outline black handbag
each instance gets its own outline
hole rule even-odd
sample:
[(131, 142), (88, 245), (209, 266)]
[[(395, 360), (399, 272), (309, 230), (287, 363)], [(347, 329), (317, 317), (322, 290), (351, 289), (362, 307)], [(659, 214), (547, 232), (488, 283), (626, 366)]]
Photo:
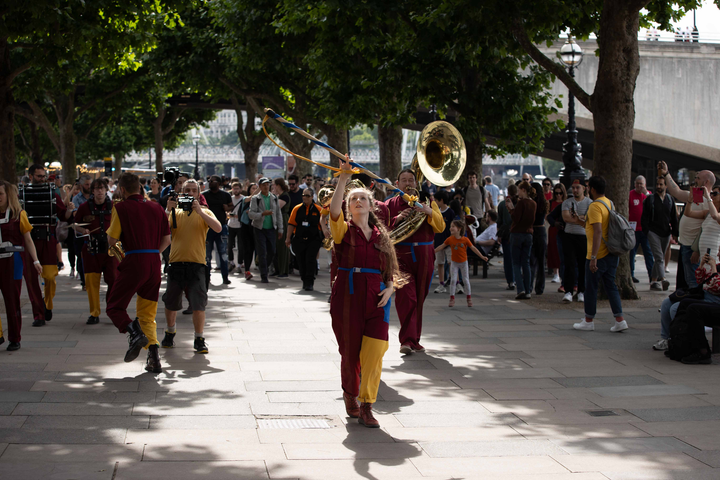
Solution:
[(699, 286), (686, 289), (679, 289), (669, 295), (669, 299), (674, 303), (680, 302), (683, 300), (691, 299), (698, 300), (704, 300), (704, 294), (703, 286), (702, 282)]

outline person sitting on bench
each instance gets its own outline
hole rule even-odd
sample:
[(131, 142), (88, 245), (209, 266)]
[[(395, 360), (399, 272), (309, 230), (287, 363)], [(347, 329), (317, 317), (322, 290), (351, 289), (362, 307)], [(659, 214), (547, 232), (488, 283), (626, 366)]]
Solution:
[(497, 223), (498, 215), (496, 211), (492, 210), (486, 212), (485, 216), (488, 226), (476, 239), (476, 246), (480, 248), (486, 256), (487, 256), (498, 241), (497, 234)]

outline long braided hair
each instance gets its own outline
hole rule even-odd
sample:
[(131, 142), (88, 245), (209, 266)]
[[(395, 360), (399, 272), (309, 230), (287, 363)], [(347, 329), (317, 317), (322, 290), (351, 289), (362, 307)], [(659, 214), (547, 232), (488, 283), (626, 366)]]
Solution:
[(354, 193), (361, 192), (367, 196), (370, 204), (370, 209), (368, 219), (368, 224), (372, 227), (376, 227), (379, 232), (379, 238), (377, 246), (381, 256), (382, 274), (384, 282), (392, 281), (395, 289), (398, 289), (408, 283), (407, 274), (401, 272), (397, 258), (396, 252), (388, 231), (385, 225), (380, 221), (375, 213), (376, 207), (376, 203), (372, 192), (366, 188), (354, 188), (348, 192), (347, 196), (345, 217), (352, 220), (352, 215), (350, 211), (349, 200)]

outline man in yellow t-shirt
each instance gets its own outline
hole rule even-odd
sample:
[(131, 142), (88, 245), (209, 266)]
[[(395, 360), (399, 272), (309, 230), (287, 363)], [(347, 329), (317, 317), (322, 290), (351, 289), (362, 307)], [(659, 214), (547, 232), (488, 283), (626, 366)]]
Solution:
[(584, 306), (585, 316), (580, 322), (573, 325), (575, 329), (593, 331), (596, 311), (598, 287), (601, 279), (605, 288), (615, 320), (614, 325), (609, 329), (613, 332), (620, 332), (628, 329), (627, 323), (623, 317), (621, 300), (615, 280), (619, 257), (610, 253), (605, 242), (608, 237), (608, 232), (610, 217), (610, 209), (614, 209), (614, 205), (605, 195), (606, 183), (603, 177), (593, 175), (588, 182), (589, 197), (594, 201), (589, 205), (586, 217), (578, 216), (579, 220), (584, 223), (587, 239), (587, 252), (585, 274), (585, 285)]
[(209, 353), (204, 339), (205, 307), (207, 303), (206, 262), (206, 237), (209, 229), (219, 233), (223, 227), (212, 212), (199, 204), (200, 190), (196, 180), (188, 180), (183, 186), (183, 194), (193, 197), (192, 211), (188, 212), (176, 207), (178, 203), (176, 199), (168, 199), (169, 220), (172, 238), (166, 291), (162, 297), (164, 303), (167, 328), (161, 344), (163, 348), (173, 348), (176, 331), (176, 321), (177, 311), (182, 310), (182, 295), (187, 294), (193, 314), (193, 322), (195, 334), (194, 347), (197, 353)]

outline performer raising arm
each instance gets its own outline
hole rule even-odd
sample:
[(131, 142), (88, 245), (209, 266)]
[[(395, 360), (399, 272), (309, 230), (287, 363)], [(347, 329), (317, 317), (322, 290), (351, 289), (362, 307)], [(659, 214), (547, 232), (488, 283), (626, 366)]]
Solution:
[[(399, 339), (401, 344), (400, 353), (409, 354), (414, 351), (421, 352), (425, 350), (419, 342), (422, 328), (422, 314), (424, 301), (429, 291), (432, 279), (435, 260), (434, 243), (434, 234), (445, 231), (445, 222), (437, 205), (433, 200), (430, 206), (422, 205), (411, 207), (402, 196), (396, 196), (386, 202), (389, 210), (389, 227), (394, 228), (408, 217), (413, 209), (421, 211), (427, 215), (427, 219), (414, 234), (404, 241), (396, 244), (397, 256), (401, 271), (407, 274), (409, 283), (406, 287), (399, 291), (396, 297), (396, 307), (401, 326), (399, 334)], [(416, 175), (411, 169), (405, 169), (400, 172), (396, 183), (398, 188), (406, 192), (410, 189), (416, 189)]]
[[(338, 268), (337, 276), (332, 288), (330, 313), (341, 356), (341, 377), (347, 414), (367, 427), (378, 428), (379, 424), (372, 414), (372, 404), (376, 401), (382, 367), (382, 358), (388, 347), (389, 312), (394, 285), (398, 285), (400, 277), (396, 255), (387, 231), (374, 214), (374, 201), (371, 193), (363, 188), (356, 188), (347, 193), (347, 222), (342, 211), (343, 194), (334, 194), (330, 206), (330, 225)], [(347, 155), (348, 162), (343, 163), (336, 192), (343, 192), (352, 172)]]
[[(124, 359), (126, 363), (136, 359), (143, 347), (149, 348), (146, 370), (156, 372), (161, 369), (158, 351), (157, 330), (155, 319), (161, 279), (161, 265), (159, 253), (169, 246), (171, 239), (169, 224), (164, 210), (158, 203), (145, 200), (138, 177), (130, 173), (123, 173), (118, 180), (118, 189), (124, 200), (113, 207), (111, 223), (107, 231), (109, 243), (111, 247), (121, 240), (126, 257), (120, 264), (116, 281), (107, 298), (107, 314), (121, 333), (128, 333), (129, 347)], [(128, 304), (137, 292), (136, 319), (132, 321), (126, 311)]]

